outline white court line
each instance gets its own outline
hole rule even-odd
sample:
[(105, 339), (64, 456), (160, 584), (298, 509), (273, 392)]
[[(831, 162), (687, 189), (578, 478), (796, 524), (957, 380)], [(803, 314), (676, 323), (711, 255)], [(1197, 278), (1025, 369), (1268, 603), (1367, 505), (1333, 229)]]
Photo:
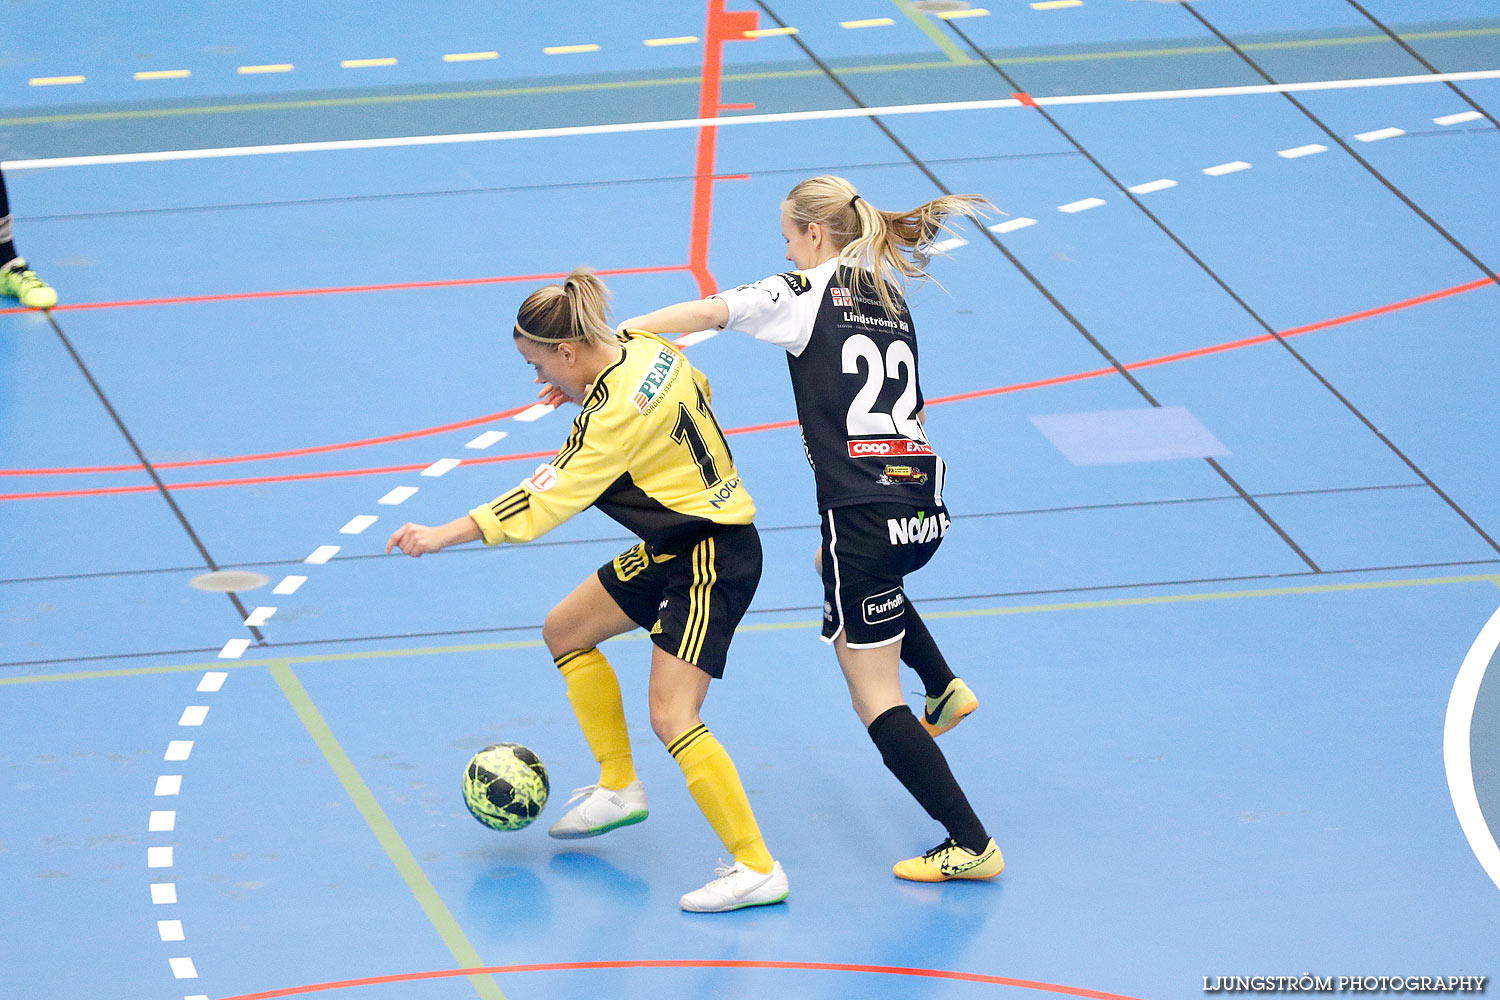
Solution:
[(180, 792), (182, 779), (182, 775), (160, 775), (157, 779), (154, 795), (159, 797), (170, 796), (177, 796)]
[(197, 978), (198, 974), (191, 957), (175, 957), (168, 960), (175, 978), (182, 979)]
[(304, 563), (318, 565), (325, 564), (331, 559), (340, 551), (340, 546), (328, 545), (321, 545), (314, 550), (311, 554), (304, 559)]
[(159, 935), (162, 942), (170, 942), (183, 941), (185, 937), (181, 921), (174, 919), (172, 920), (161, 920), (157, 921)]
[(673, 342), (677, 347), (688, 347), (709, 339), (717, 335), (720, 331), (713, 329), (708, 329), (685, 334), (675, 339)]
[(288, 575), (274, 587), (272, 593), (278, 595), (290, 595), (295, 593), (307, 580), (307, 576), (293, 575)]
[(1354, 138), (1363, 142), (1373, 142), (1404, 135), (1406, 134), (1404, 130), (1396, 127), (1385, 128), (1356, 134)]
[(184, 761), (189, 759), (194, 742), (190, 740), (171, 740), (168, 745), (163, 757), (164, 761)]
[(224, 672), (211, 671), (205, 673), (196, 688), (197, 692), (207, 692), (211, 693), (220, 691), (228, 675)]
[(160, 905), (169, 905), (178, 903), (175, 883), (167, 882), (153, 883), (150, 886), (153, 904)]
[(1203, 174), (1211, 176), (1219, 176), (1251, 169), (1253, 164), (1243, 161), (1232, 161), (1202, 169)]
[(465, 444), (465, 448), (476, 449), (483, 449), (491, 446), (508, 436), (506, 431), (490, 430), (479, 435)]
[(182, 727), (195, 727), (203, 724), (209, 711), (209, 706), (187, 706), (181, 715), (178, 725)]
[(275, 607), (257, 606), (253, 610), (244, 620), (243, 624), (249, 627), (257, 627), (265, 624), (275, 613), (277, 609)]
[(420, 475), (426, 477), (440, 477), (444, 475), (461, 464), (461, 460), (450, 458), (444, 458), (434, 463), (421, 471)]
[(159, 846), (157, 847), (148, 847), (148, 857), (147, 862), (149, 868), (170, 868), (173, 864), (173, 848), (169, 846)]
[(250, 639), (238, 638), (227, 641), (224, 646), (218, 654), (218, 658), (229, 659), (239, 659), (250, 645)]
[(1329, 147), (1314, 143), (1286, 149), (1278, 151), (1277, 155), (1282, 158), (1293, 159), (1325, 152)]
[(958, 248), (968, 245), (968, 241), (960, 237), (952, 237), (932, 244), (926, 248), (928, 252), (941, 253), (945, 253)]
[(1163, 190), (1178, 186), (1178, 181), (1163, 178), (1129, 187), (1127, 190), (1136, 194), (1145, 194)]
[[(735, 115), (724, 117), (648, 121), (483, 132), (190, 149), (17, 160), (0, 163), (0, 168), (9, 171), (75, 166), (154, 162), (322, 151), (401, 147), (700, 128), (705, 126), (734, 127), (803, 121), (1014, 108), (1024, 106), (1015, 98)], [(1175, 90), (1107, 93), (1033, 98), (1036, 105), (1044, 106), (1223, 97), (1442, 83), (1470, 80), (1500, 79), (1500, 69), (1452, 73)]]
[(171, 810), (154, 810), (149, 813), (148, 824), (148, 832), (172, 832), (175, 828), (175, 822), (176, 812)]
[(392, 489), (377, 501), (380, 505), (400, 505), (419, 491), (417, 487), (407, 486), (401, 486)]
[(1468, 111), (1448, 115), (1440, 116), (1432, 119), (1433, 123), (1445, 126), (1477, 120), (1483, 118), (1483, 114), (1477, 111)]
[(553, 405), (542, 403), (536, 403), (515, 415), (514, 419), (523, 422), (534, 422), (557, 408)]
[(1018, 217), (986, 227), (995, 234), (1005, 234), (1037, 224), (1037, 219), (1025, 217)]
[(1092, 197), (1068, 203), (1058, 206), (1058, 210), (1066, 213), (1073, 214), (1105, 205), (1107, 201), (1096, 197)]
[(1444, 763), (1450, 795), (1462, 830), (1474, 854), (1495, 885), (1500, 889), (1500, 847), (1486, 822), (1474, 785), (1471, 755), (1471, 727), (1476, 701), (1488, 666), (1500, 644), (1500, 609), (1488, 619), (1463, 661), (1451, 691), (1445, 718), (1443, 740)]
[(339, 533), (353, 535), (360, 534), (372, 525), (378, 520), (378, 516), (372, 515), (357, 515), (351, 519), (339, 529)]

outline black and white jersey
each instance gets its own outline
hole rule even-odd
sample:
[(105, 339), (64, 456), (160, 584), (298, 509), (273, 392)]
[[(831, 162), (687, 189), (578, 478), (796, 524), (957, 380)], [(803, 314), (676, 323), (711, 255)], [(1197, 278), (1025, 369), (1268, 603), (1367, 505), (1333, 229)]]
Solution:
[(917, 347), (910, 315), (898, 290), (892, 289), (896, 311), (886, 311), (868, 280), (855, 281), (860, 274), (848, 262), (835, 259), (805, 271), (792, 271), (716, 294), (730, 308), (727, 326), (786, 349), (805, 450), (815, 474), (819, 510), (871, 502), (895, 502), (921, 506), (942, 502), (944, 465), (930, 445), (918, 416), (924, 405), (918, 377)]

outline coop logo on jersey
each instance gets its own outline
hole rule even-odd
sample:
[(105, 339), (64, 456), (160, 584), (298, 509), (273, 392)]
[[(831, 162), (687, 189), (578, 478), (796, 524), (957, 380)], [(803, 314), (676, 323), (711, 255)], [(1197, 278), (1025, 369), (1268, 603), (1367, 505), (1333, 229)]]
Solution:
[(905, 518), (892, 518), (887, 520), (890, 544), (920, 544), (930, 542), (945, 536), (952, 524), (946, 513), (939, 513), (934, 516), (917, 516)]
[(658, 396), (675, 381), (678, 373), (677, 364), (679, 356), (674, 349), (663, 345), (633, 395), (632, 401), (637, 410), (643, 414), (652, 409)]
[(810, 290), (811, 284), (805, 275), (798, 271), (791, 271), (778, 275), (788, 286), (794, 295), (801, 295)]
[(890, 621), (900, 616), (905, 604), (905, 597), (900, 588), (894, 588), (863, 599), (863, 619), (866, 624), (875, 625)]
[(559, 472), (555, 467), (549, 464), (544, 464), (537, 467), (530, 478), (525, 481), (524, 485), (528, 487), (532, 492), (543, 493), (553, 488), (558, 482)]
[(876, 439), (853, 441), (847, 443), (849, 457), (854, 458), (872, 457), (877, 458), (922, 455), (932, 455), (933, 452), (929, 444), (902, 438), (903, 439)]
[(842, 287), (830, 286), (830, 296), (834, 304), (841, 307), (850, 307), (853, 303), (852, 297), (849, 289)]

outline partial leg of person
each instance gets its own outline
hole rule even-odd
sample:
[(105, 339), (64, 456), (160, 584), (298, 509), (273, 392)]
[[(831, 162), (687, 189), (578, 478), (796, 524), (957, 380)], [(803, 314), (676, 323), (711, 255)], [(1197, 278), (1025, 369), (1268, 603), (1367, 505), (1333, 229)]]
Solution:
[[(933, 736), (941, 735), (954, 727), (978, 707), (977, 698), (963, 680), (954, 674), (914, 607), (908, 602), (904, 613), (906, 633), (901, 646), (900, 660), (917, 673), (924, 686), (925, 703), (922, 724)], [(815, 568), (821, 577), (823, 550), (821, 545), (815, 553), (814, 562)]]
[(899, 641), (868, 648), (851, 648), (842, 633), (835, 638), (835, 647), (856, 711), (889, 770), (933, 819), (944, 825), (949, 838), (923, 856), (899, 862), (893, 870), (898, 877), (918, 881), (942, 881), (955, 878), (981, 879), (997, 876), (1004, 867), (1002, 855), (973, 810), (937, 744), (906, 706), (899, 682)]
[(549, 613), (543, 625), (543, 638), (567, 684), (567, 694), (586, 739), (600, 767), (599, 783), (576, 790), (572, 801), (578, 802), (549, 829), (550, 835), (564, 840), (590, 837), (645, 820), (649, 811), (644, 789), (635, 773), (618, 678), (597, 645), (606, 639), (638, 627), (611, 597), (596, 575), (591, 575)]
[(651, 726), (682, 769), (690, 794), (734, 860), (703, 888), (682, 896), (681, 905), (686, 911), (717, 912), (779, 902), (787, 898), (788, 884), (784, 871), (768, 851), (732, 758), (701, 720), (700, 711), (709, 686), (710, 675), (659, 647), (653, 649), (650, 689)]
[(10, 296), (20, 301), (23, 306), (40, 309), (51, 308), (57, 301), (56, 292), (36, 275), (19, 255), (14, 245), (13, 224), (2, 174), (0, 174), (0, 295)]

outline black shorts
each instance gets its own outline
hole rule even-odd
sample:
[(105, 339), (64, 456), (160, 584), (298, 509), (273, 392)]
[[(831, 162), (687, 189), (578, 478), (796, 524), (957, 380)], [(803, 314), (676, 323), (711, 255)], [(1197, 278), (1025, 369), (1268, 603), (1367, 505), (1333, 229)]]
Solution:
[(633, 547), (598, 569), (598, 578), (611, 597), (631, 620), (649, 631), (653, 644), (719, 679), (723, 674), (729, 644), (757, 589), (762, 569), (762, 551), (754, 525), (729, 525), (718, 528), (713, 535), (681, 553), (652, 553), (644, 542)]
[(869, 648), (891, 644), (904, 636), (906, 602), (902, 578), (927, 564), (951, 525), (947, 511), (941, 504), (919, 508), (893, 503), (874, 503), (832, 508), (824, 512), (822, 527), (823, 548), (822, 571), (824, 590), (823, 638), (831, 643), (843, 632), (849, 648)]

